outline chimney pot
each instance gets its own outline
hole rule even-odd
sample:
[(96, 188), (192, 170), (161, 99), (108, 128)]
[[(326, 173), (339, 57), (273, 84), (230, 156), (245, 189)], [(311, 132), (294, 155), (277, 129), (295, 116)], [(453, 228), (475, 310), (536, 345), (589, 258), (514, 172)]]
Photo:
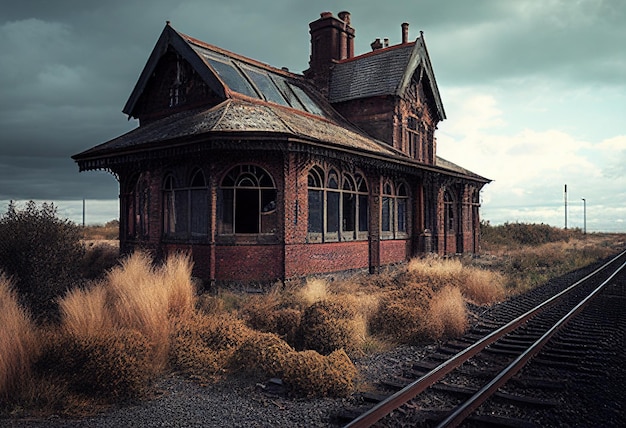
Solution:
[(349, 12), (347, 11), (341, 11), (343, 12), (339, 12), (338, 16), (340, 20), (344, 21), (347, 25), (350, 25), (350, 18), (351, 16)]
[(408, 31), (409, 24), (405, 22), (401, 24), (402, 32), (402, 44), (404, 44), (408, 43), (409, 37), (409, 29)]
[(389, 38), (384, 38), (383, 43), (383, 47), (385, 48), (389, 47)]
[(378, 38), (373, 42), (371, 43), (371, 47), (373, 51), (375, 51), (382, 48), (383, 46), (380, 40), (380, 38)]
[(327, 11), (326, 12), (322, 12), (320, 15), (322, 19), (326, 19), (332, 17), (332, 13)]

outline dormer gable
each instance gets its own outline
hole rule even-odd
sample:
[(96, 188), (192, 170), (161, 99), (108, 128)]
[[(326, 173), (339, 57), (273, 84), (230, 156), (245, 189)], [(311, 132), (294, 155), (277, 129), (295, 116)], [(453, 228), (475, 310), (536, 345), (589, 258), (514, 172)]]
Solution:
[(330, 108), (327, 103), (303, 77), (230, 52), (175, 31), (168, 22), (157, 42), (123, 110), (128, 115), (140, 119), (141, 125), (182, 111), (200, 107), (210, 108), (229, 98), (234, 97), (277, 104), (281, 106), (324, 117), (331, 115)]
[(373, 51), (352, 58), (337, 62), (332, 69), (330, 78), (329, 101), (341, 114), (374, 137), (383, 141), (418, 161), (434, 165), (436, 156), (436, 142), (433, 134), (438, 122), (446, 118), (445, 113), (422, 32), (414, 42), (408, 42), (408, 24), (404, 23), (402, 27), (403, 33), (403, 40), (401, 44), (389, 46), (387, 39), (383, 45), (379, 39), (372, 44)]

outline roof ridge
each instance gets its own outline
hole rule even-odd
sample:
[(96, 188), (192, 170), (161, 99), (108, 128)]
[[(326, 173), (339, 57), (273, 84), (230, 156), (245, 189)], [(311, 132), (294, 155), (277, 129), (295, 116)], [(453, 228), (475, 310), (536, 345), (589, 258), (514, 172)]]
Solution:
[(415, 41), (406, 43), (402, 43), (379, 49), (364, 53), (357, 56), (336, 61), (336, 64), (342, 64), (352, 62), (360, 59), (382, 54), (391, 51), (406, 47), (412, 47), (416, 44), (417, 40)]

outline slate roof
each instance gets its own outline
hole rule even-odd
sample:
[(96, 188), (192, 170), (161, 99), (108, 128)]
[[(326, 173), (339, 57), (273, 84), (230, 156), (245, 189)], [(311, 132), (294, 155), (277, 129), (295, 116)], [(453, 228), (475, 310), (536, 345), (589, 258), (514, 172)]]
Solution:
[(421, 66), (425, 74), (434, 98), (440, 120), (446, 119), (445, 113), (424, 39), (423, 34), (416, 41), (384, 48), (342, 61), (335, 64), (331, 72), (329, 100), (332, 104), (362, 98), (384, 95), (402, 96), (417, 68)]

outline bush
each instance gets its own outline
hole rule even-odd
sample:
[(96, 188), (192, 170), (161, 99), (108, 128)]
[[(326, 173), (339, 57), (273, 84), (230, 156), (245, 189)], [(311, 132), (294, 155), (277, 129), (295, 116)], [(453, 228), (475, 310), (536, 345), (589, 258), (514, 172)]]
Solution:
[(429, 306), (433, 296), (433, 292), (427, 285), (420, 283), (410, 283), (402, 288), (385, 293), (381, 298), (378, 310), (372, 317), (370, 321), (370, 328), (372, 333), (381, 335), (402, 343), (414, 344), (430, 337), (428, 314)]
[(324, 356), (313, 350), (289, 353), (284, 364), (285, 373), (284, 378), (285, 383), (291, 388), (294, 394), (309, 397), (345, 397), (354, 390), (354, 383), (357, 373), (356, 368), (344, 350), (333, 351), (329, 356)]
[(293, 348), (274, 333), (252, 333), (242, 344), (236, 351), (233, 357), (233, 366), (238, 370), (268, 377), (282, 377), (284, 374), (284, 367), (289, 354), (295, 352)]
[(13, 277), (20, 300), (31, 312), (37, 321), (57, 320), (58, 312), (55, 299), (62, 295), (68, 287), (79, 279), (81, 262), (84, 252), (79, 228), (68, 220), (62, 220), (56, 217), (56, 207), (52, 204), (43, 203), (40, 208), (31, 200), (23, 210), (19, 210), (12, 201), (9, 205), (7, 213), (0, 218), (0, 268)]
[(146, 337), (136, 330), (123, 329), (117, 330), (102, 331), (95, 335), (85, 336), (77, 336), (69, 334), (49, 334), (47, 345), (37, 365), (42, 375), (55, 375), (67, 384), (70, 390), (90, 396), (103, 398), (113, 401), (123, 399), (133, 399), (143, 397), (149, 388), (151, 379), (159, 368), (155, 366), (150, 350), (150, 344)]
[(102, 244), (90, 244), (87, 248), (81, 264), (81, 274), (84, 279), (94, 279), (103, 277), (106, 273), (109, 270), (116, 266), (119, 260), (119, 248), (108, 244), (100, 243)]
[(228, 365), (233, 354), (242, 344), (251, 333), (250, 329), (241, 321), (229, 315), (207, 315), (199, 313), (174, 320), (169, 361), (174, 368), (188, 374), (192, 374), (205, 378), (214, 376), (224, 370)]
[(314, 350), (323, 355), (327, 355), (339, 349), (343, 349), (349, 353), (356, 352), (359, 348), (360, 342), (356, 322), (357, 316), (355, 308), (340, 301), (323, 300), (313, 304), (304, 310), (299, 329), (299, 338), (302, 343), (301, 349)]

